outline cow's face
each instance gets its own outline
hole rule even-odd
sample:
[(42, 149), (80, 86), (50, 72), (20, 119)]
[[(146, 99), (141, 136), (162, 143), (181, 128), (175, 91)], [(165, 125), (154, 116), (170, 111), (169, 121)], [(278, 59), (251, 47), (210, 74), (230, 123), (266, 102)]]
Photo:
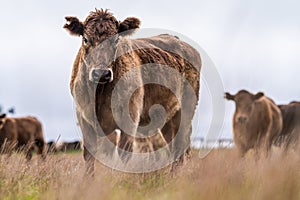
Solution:
[(232, 100), (236, 103), (235, 119), (234, 119), (236, 123), (243, 123), (247, 122), (248, 118), (251, 114), (252, 110), (254, 106), (255, 101), (259, 100), (260, 98), (264, 96), (265, 95), (261, 92), (258, 93), (254, 95), (245, 90), (240, 90), (236, 95), (232, 95), (228, 93), (225, 93), (225, 98), (228, 100)]
[(140, 20), (136, 18), (132, 17), (127, 18), (122, 22), (117, 21), (115, 17), (110, 13), (106, 10), (100, 9), (90, 13), (90, 15), (86, 18), (84, 22), (79, 21), (76, 17), (66, 17), (67, 23), (63, 26), (73, 35), (82, 36), (81, 63), (85, 65), (86, 69), (86, 74), (88, 72), (89, 80), (94, 82), (104, 84), (113, 81), (113, 72), (112, 67), (115, 60), (119, 34), (123, 35), (127, 35), (132, 33), (134, 29), (138, 28), (140, 24)]
[(0, 114), (0, 130), (3, 128), (6, 121), (6, 114), (2, 114), (1, 116)]

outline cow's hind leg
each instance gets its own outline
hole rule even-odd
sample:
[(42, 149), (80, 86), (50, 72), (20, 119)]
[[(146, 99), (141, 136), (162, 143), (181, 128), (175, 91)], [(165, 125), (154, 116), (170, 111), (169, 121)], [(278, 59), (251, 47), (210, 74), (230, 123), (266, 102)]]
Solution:
[(180, 124), (178, 132), (175, 137), (174, 143), (175, 149), (175, 157), (176, 161), (179, 157), (179, 162), (180, 164), (184, 164), (187, 159), (191, 154), (190, 147), (191, 143), (190, 139), (192, 132), (192, 121), (198, 100), (197, 99), (198, 94), (197, 93), (196, 94), (194, 89), (197, 88), (196, 91), (198, 91), (198, 86), (199, 82), (198, 81), (192, 82), (186, 81), (182, 81), (183, 87), (181, 105), (181, 111)]

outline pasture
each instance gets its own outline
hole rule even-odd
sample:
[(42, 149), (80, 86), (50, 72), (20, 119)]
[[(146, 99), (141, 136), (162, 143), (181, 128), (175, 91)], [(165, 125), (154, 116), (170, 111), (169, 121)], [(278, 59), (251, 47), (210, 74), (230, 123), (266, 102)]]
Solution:
[(113, 171), (97, 162), (95, 177), (92, 180), (83, 176), (85, 168), (82, 153), (64, 153), (49, 155), (44, 163), (35, 154), (31, 161), (27, 162), (24, 156), (20, 154), (13, 154), (10, 158), (5, 155), (1, 155), (0, 164), (0, 199), (144, 199), (228, 199), (232, 200), (237, 199), (300, 199), (300, 160), (298, 155), (294, 151), (284, 155), (277, 149), (273, 150), (271, 158), (267, 160), (263, 159), (256, 162), (253, 158), (252, 152), (248, 152), (244, 160), (239, 158), (236, 149), (215, 149), (208, 154), (204, 159), (199, 159), (197, 150), (193, 150), (193, 155), (190, 162), (171, 175), (168, 169), (162, 170), (148, 174), (129, 174)]

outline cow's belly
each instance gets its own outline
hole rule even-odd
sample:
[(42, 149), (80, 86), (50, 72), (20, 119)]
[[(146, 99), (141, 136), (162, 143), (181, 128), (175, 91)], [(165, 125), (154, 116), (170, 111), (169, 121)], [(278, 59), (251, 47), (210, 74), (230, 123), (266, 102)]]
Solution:
[[(152, 84), (148, 84), (144, 86), (145, 91), (144, 100), (144, 104), (142, 112), (140, 118), (140, 126), (146, 126), (150, 124), (151, 123), (151, 119), (149, 114), (149, 110), (152, 108), (154, 112), (153, 115), (155, 117), (154, 120), (156, 119), (159, 120), (161, 116), (165, 114), (165, 122), (168, 122), (176, 113), (180, 108), (180, 103), (176, 96), (172, 91), (167, 88), (157, 85)], [(163, 107), (165, 111), (165, 113), (160, 111), (162, 111), (163, 110), (159, 110)], [(162, 106), (160, 109), (156, 106), (158, 105)], [(161, 127), (152, 127), (155, 128), (163, 128)]]
[(157, 130), (157, 128), (162, 130), (165, 125), (172, 119), (180, 108), (180, 102), (172, 91), (167, 88), (158, 85), (152, 84), (148, 84), (144, 86), (144, 91), (145, 91), (143, 108), (142, 112), (140, 116), (139, 127), (138, 132), (139, 132), (145, 135), (151, 135), (151, 131)]

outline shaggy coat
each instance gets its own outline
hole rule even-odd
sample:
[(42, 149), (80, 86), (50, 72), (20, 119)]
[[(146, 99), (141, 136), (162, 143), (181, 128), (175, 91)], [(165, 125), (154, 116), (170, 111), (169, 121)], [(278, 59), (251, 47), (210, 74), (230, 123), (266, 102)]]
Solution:
[(37, 154), (41, 154), (42, 158), (45, 158), (46, 150), (46, 146), (43, 135), (42, 126), (39, 120), (34, 117), (10, 118), (3, 115), (0, 118), (0, 141), (1, 149), (9, 154), (13, 150), (18, 150), (23, 151), (26, 155), (27, 160), (30, 160), (32, 156), (32, 151), (34, 149)]
[[(173, 36), (165, 34), (148, 38), (134, 39), (125, 38), (126, 36), (132, 34), (134, 30), (140, 26), (140, 20), (133, 17), (126, 18), (123, 22), (116, 20), (114, 16), (105, 10), (97, 10), (89, 15), (84, 22), (80, 22), (76, 17), (66, 17), (67, 23), (64, 27), (73, 35), (82, 36), (82, 45), (74, 62), (70, 84), (71, 92), (75, 101), (78, 120), (83, 133), (84, 149), (84, 157), (87, 162), (87, 172), (93, 172), (93, 155), (97, 152), (96, 136), (109, 135), (117, 129), (122, 131), (119, 147), (127, 151), (133, 151), (132, 144), (126, 135), (138, 135), (144, 137), (150, 132), (159, 128), (170, 147), (175, 162), (190, 146), (191, 122), (199, 96), (201, 59), (199, 54), (193, 47)], [(151, 110), (156, 103), (165, 109), (165, 116), (161, 118), (156, 109)], [(99, 82), (95, 81), (95, 73), (99, 78)], [(119, 92), (116, 96), (113, 92), (117, 88)], [(102, 72), (109, 76), (98, 76)], [(148, 84), (147, 79), (156, 82)], [(113, 152), (113, 149), (105, 148), (109, 152)], [(124, 86), (119, 89), (119, 85)], [(116, 101), (116, 105), (111, 103)], [(124, 103), (128, 101), (128, 106)], [(160, 66), (169, 66), (164, 68)]]
[(258, 155), (259, 150), (264, 150), (267, 156), (274, 140), (280, 133), (282, 129), (282, 119), (281, 114), (279, 109), (271, 99), (265, 96), (260, 92), (254, 95), (244, 90), (240, 90), (236, 95), (232, 95), (228, 93), (225, 93), (225, 98), (229, 100), (233, 100), (235, 102), (236, 108), (233, 119), (234, 142), (239, 150), (241, 156), (244, 156), (248, 150), (253, 148)]

